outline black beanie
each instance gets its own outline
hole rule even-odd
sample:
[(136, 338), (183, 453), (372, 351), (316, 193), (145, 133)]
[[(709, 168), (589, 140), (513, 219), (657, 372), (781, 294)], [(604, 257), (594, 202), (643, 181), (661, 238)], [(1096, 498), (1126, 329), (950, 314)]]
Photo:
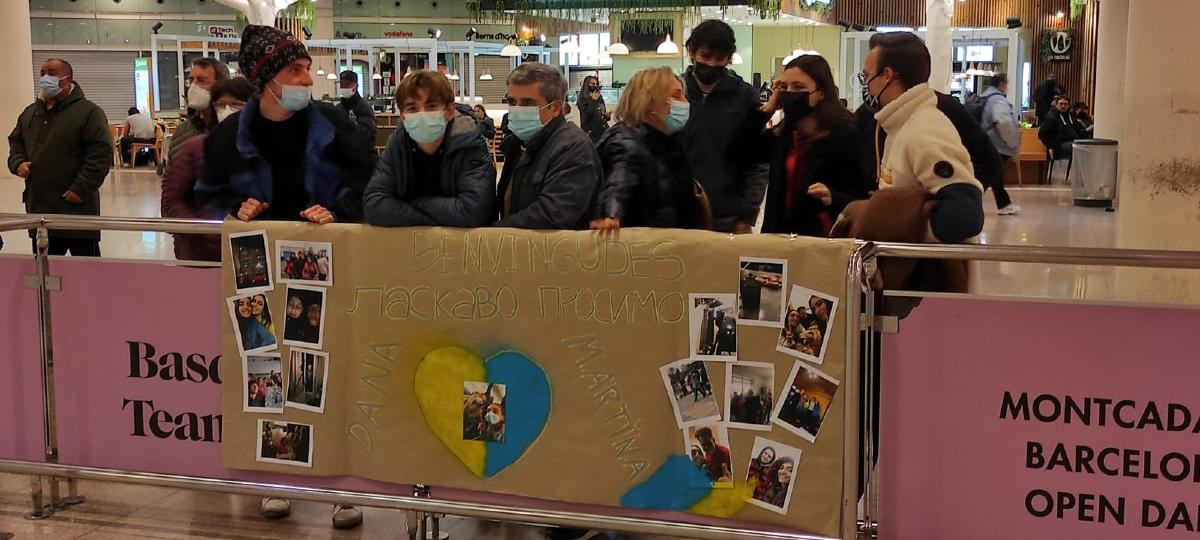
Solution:
[(248, 25), (243, 29), (238, 62), (242, 74), (255, 83), (256, 87), (260, 90), (283, 69), (297, 60), (304, 58), (312, 60), (304, 44), (289, 34), (273, 27), (256, 25)]

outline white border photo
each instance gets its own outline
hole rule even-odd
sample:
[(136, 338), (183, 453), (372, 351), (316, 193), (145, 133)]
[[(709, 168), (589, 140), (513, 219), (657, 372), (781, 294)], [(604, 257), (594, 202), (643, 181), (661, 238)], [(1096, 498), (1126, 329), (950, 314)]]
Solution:
[(290, 348), (289, 353), (289, 365), (285, 398), (285, 407), (318, 413), (323, 413), (328, 386), (329, 362), (329, 355), (323, 352), (296, 348)]
[(736, 294), (728, 293), (694, 293), (689, 295), (688, 305), (689, 317), (690, 357), (696, 360), (731, 362), (737, 360), (737, 301)]
[(660, 373), (679, 428), (705, 423), (719, 422), (721, 418), (719, 406), (704, 362), (687, 358), (660, 366)]
[[(239, 352), (244, 355), (268, 352), (277, 349), (279, 342), (278, 335), (270, 330), (278, 327), (271, 316), (268, 295), (262, 292), (233, 296), (226, 299), (226, 303), (233, 328), (233, 332)], [(254, 318), (252, 312), (247, 311), (247, 317), (244, 324), (239, 312), (239, 305), (240, 301), (246, 301), (247, 309), (253, 309), (251, 304), (257, 296), (262, 296), (264, 303), (264, 313), (267, 317), (266, 325)], [(247, 349), (247, 345), (257, 345), (259, 346)], [(253, 342), (247, 343), (250, 337), (255, 338)], [(266, 337), (271, 338), (268, 343)]]
[[(725, 378), (725, 397), (724, 408), (726, 412), (727, 424), (730, 428), (760, 431), (771, 431), (770, 414), (774, 407), (774, 364), (770, 363), (740, 361), (727, 364)], [(754, 415), (759, 417), (758, 421), (751, 420), (748, 415)], [(762, 395), (764, 388), (768, 396)]]
[[(258, 419), (255, 457), (257, 462), (271, 463), (292, 466), (311, 467), (315, 442), (315, 438), (312, 425), (278, 420)], [(278, 458), (278, 447), (289, 448), (292, 453), (290, 458)], [(265, 457), (264, 451), (275, 454), (270, 457)], [(264, 442), (270, 440), (270, 447), (264, 447)], [(288, 429), (295, 425), (297, 429)], [(288, 437), (292, 438), (289, 442)]]
[(784, 318), (784, 323), (777, 341), (776, 350), (790, 356), (821, 364), (830, 341), (832, 324), (835, 319), (838, 306), (837, 297), (793, 284)]
[[(327, 292), (324, 288), (291, 284), (286, 287), (286, 300), (284, 316), (283, 344), (308, 349), (322, 349), (326, 324)], [(319, 323), (315, 331), (310, 324), (311, 310), (315, 306), (320, 308)], [(296, 308), (293, 299), (299, 300), (300, 316), (295, 318), (291, 315)], [(294, 291), (302, 291), (302, 294), (295, 294)]]
[[(249, 354), (242, 357), (243, 386), (243, 411), (282, 414), (284, 410), (284, 375), (280, 353)], [(252, 382), (254, 390), (253, 395), (250, 391)]]
[[(690, 487), (734, 488), (734, 465), (732, 461), (731, 444), (727, 426), (719, 421), (709, 423), (693, 425), (682, 429), (683, 437), (684, 451), (694, 465), (703, 472), (707, 481), (700, 485), (689, 482)], [(705, 449), (699, 433), (703, 429), (711, 431), (713, 447), (711, 451)], [(718, 469), (714, 474), (713, 467)]]
[[(787, 514), (801, 461), (802, 451), (798, 448), (793, 447), (756, 435), (746, 470), (745, 480), (757, 479), (759, 481), (748, 503), (780, 514)], [(779, 470), (790, 463), (790, 476), (784, 489), (779, 482)], [(763, 464), (762, 457), (769, 449), (771, 461)], [(781, 493), (784, 500), (779, 501)], [(775, 503), (781, 501), (782, 507)]]
[(787, 282), (787, 260), (749, 257), (740, 257), (739, 262), (738, 285), (738, 324), (782, 328), (785, 306), (784, 288)]
[(808, 441), (814, 443), (819, 431), (836, 395), (840, 382), (831, 376), (800, 361), (796, 361), (785, 384), (783, 395), (772, 414), (772, 421), (782, 427)]
[[(234, 275), (235, 291), (238, 295), (270, 291), (274, 289), (271, 261), (271, 250), (265, 230), (230, 233), (229, 240), (230, 260)], [(246, 250), (253, 250), (259, 247), (252, 237), (261, 237), (261, 255), (253, 253), (247, 253)], [(247, 283), (243, 283), (243, 276), (248, 276), (245, 280), (251, 280)]]
[[(293, 240), (276, 240), (275, 262), (278, 275), (277, 282), (287, 284), (297, 284), (328, 287), (333, 285), (333, 275), (334, 261), (332, 243), (324, 242), (312, 242)], [(294, 273), (297, 277), (288, 275), (283, 253), (287, 251), (294, 254), (302, 249), (314, 257), (318, 276), (324, 275), (324, 279), (305, 280), (301, 273)]]

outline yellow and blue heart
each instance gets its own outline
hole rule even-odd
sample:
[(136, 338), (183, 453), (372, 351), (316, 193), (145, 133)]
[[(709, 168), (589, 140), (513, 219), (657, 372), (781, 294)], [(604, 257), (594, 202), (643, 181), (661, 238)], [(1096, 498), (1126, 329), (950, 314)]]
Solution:
[(626, 492), (620, 500), (621, 505), (628, 508), (678, 511), (723, 518), (732, 517), (742, 508), (754, 492), (755, 482), (736, 482), (732, 488), (715, 488), (703, 470), (694, 465), (687, 455), (670, 456), (650, 478)]
[[(484, 360), (470, 351), (457, 347), (445, 347), (429, 352), (418, 365), (415, 380), (415, 393), (431, 432), (479, 478), (491, 478), (521, 458), (545, 428), (550, 412), (551, 394), (549, 382), (543, 369), (527, 356), (519, 352), (509, 351), (498, 353)], [(465, 382), (485, 382), (505, 385), (505, 417), (503, 442), (463, 441), (463, 390)]]

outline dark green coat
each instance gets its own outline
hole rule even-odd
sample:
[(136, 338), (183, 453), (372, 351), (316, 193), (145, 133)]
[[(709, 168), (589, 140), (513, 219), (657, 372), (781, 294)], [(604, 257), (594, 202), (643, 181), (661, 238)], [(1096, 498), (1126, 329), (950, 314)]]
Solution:
[[(22, 198), (28, 213), (45, 213), (100, 215), (99, 189), (112, 167), (113, 145), (106, 116), (98, 106), (87, 100), (80, 86), (76, 83), (70, 95), (49, 110), (41, 99), (24, 109), (9, 137), (8, 169), (15, 175), (20, 164), (27, 161), (31, 162), (29, 178), (25, 179), (25, 188)], [(99, 239), (99, 231), (53, 231), (51, 236)], [(69, 203), (63, 196), (69, 189), (83, 200), (80, 204)]]

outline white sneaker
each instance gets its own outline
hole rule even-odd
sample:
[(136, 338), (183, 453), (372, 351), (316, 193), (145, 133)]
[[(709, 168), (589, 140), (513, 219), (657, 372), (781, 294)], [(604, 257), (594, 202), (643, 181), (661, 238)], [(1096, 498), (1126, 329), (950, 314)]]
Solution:
[(998, 210), (997, 213), (999, 215), (1015, 215), (1020, 214), (1022, 209), (1019, 205), (1011, 204), (1007, 206)]
[(260, 504), (260, 512), (265, 518), (276, 519), (286, 517), (290, 514), (290, 503), (287, 499), (269, 498), (262, 498)]
[(333, 526), (338, 529), (347, 529), (359, 526), (363, 521), (362, 511), (352, 506), (344, 505), (334, 505), (333, 522)]

